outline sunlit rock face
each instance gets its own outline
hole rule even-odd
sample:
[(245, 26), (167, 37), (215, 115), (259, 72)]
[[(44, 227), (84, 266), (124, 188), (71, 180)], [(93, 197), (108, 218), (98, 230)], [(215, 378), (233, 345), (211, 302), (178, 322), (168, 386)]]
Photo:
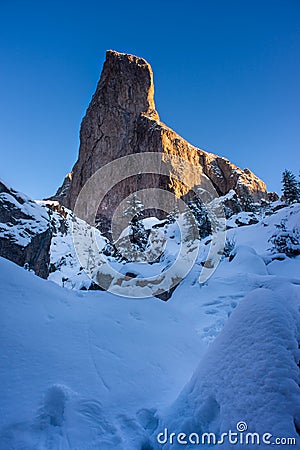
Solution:
[[(197, 172), (205, 175), (210, 180), (218, 195), (223, 196), (233, 189), (239, 198), (250, 194), (256, 202), (267, 195), (265, 184), (248, 169), (242, 170), (224, 158), (204, 151), (191, 145), (174, 131), (161, 122), (155, 108), (153, 76), (151, 66), (142, 58), (109, 50), (106, 54), (106, 59), (96, 91), (82, 121), (80, 133), (80, 146), (78, 160), (53, 199), (73, 210), (78, 196), (85, 183), (98, 169), (115, 160), (133, 153), (154, 152), (161, 154), (161, 165), (168, 164), (167, 176), (147, 172), (147, 167), (137, 168), (137, 175), (129, 177), (110, 190), (100, 204), (97, 215), (101, 227), (104, 231), (108, 227), (113, 213), (123, 199), (137, 190), (154, 187), (173, 192), (178, 197), (182, 197), (195, 185), (199, 182)], [(168, 161), (168, 155), (179, 157), (191, 163), (189, 171), (174, 159)], [(188, 186), (181, 182), (184, 170), (184, 179), (188, 179)], [(92, 195), (97, 197), (97, 188)]]

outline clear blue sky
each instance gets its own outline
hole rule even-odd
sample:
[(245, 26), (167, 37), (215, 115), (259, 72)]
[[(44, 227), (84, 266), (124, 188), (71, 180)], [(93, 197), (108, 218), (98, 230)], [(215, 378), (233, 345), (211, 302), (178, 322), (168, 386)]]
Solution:
[(300, 133), (300, 0), (232, 0), (166, 1), (64, 1), (0, 0), (0, 42), (1, 56), (0, 87), (1, 109), (0, 131), (1, 177), (18, 189), (35, 198), (41, 198), (53, 194), (75, 162), (78, 152), (80, 123), (97, 83), (107, 48), (135, 54), (149, 60), (154, 70), (156, 105), (162, 120), (194, 145), (226, 157), (243, 168), (248, 167), (267, 182), (268, 189), (280, 191), (281, 173), (285, 167), (299, 173)]

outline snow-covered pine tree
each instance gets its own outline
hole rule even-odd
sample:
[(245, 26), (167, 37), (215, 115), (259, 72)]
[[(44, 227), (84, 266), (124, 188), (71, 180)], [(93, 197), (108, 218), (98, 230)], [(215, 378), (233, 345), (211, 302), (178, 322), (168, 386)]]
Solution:
[(284, 198), (286, 203), (289, 204), (300, 201), (300, 191), (299, 184), (297, 181), (295, 176), (291, 171), (285, 170), (282, 175), (282, 190)]
[(180, 215), (180, 211), (178, 206), (176, 202), (175, 202), (173, 207), (172, 209), (168, 214), (166, 218), (167, 223), (171, 224), (174, 223), (179, 216)]
[(144, 210), (144, 206), (135, 193), (134, 193), (127, 202), (127, 207), (124, 211), (124, 216), (130, 220), (129, 224), (130, 230), (129, 234), (131, 242), (136, 247), (140, 250), (144, 250), (146, 247), (148, 239), (148, 236), (143, 223), (141, 219), (142, 219), (142, 211)]
[(292, 229), (287, 229), (286, 224), (287, 219), (283, 219), (280, 224), (275, 225), (277, 231), (269, 240), (273, 245), (273, 251), (286, 254), (289, 257), (294, 257), (300, 255), (300, 231), (296, 226)]
[(254, 212), (255, 210), (253, 198), (248, 192), (243, 196), (242, 200), (243, 202), (244, 210), (247, 212)]
[(205, 207), (203, 203), (198, 196), (193, 197), (195, 198), (189, 200), (188, 205), (195, 219), (196, 223), (198, 227), (199, 236), (201, 239), (207, 236), (212, 233), (211, 224), (208, 214)]

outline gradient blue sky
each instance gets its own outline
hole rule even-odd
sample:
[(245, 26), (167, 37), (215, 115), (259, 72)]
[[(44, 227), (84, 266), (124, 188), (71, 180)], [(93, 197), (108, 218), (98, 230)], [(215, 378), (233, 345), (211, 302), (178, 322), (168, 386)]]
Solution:
[(149, 60), (154, 71), (156, 105), (161, 119), (194, 145), (226, 157), (242, 168), (248, 167), (266, 181), (269, 190), (280, 190), (281, 171), (286, 168), (299, 173), (300, 114), (300, 0), (173, 1), (62, 1), (0, 0), (0, 20), (1, 78), (0, 88), (1, 108), (0, 135), (1, 177), (16, 188), (35, 198), (40, 198), (52, 195), (75, 163), (78, 151), (80, 123), (96, 86), (107, 48), (135, 54)]

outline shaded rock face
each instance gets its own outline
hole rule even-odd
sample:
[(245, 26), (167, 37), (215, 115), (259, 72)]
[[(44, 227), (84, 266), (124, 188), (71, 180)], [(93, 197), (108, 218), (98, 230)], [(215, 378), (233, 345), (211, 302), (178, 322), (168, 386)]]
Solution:
[(39, 276), (46, 279), (49, 274), (49, 266), (50, 258), (49, 253), (52, 234), (49, 217), (46, 209), (28, 198), (28, 197), (12, 189), (2, 182), (0, 182), (0, 256), (8, 259), (21, 266), (25, 266), (30, 270), (32, 270)]
[[(194, 147), (159, 120), (158, 114), (155, 110), (153, 76), (151, 67), (144, 59), (110, 50), (106, 55), (106, 59), (98, 86), (81, 124), (79, 157), (71, 173), (66, 178), (64, 183), (53, 198), (73, 210), (78, 194), (85, 183), (97, 170), (113, 160), (133, 153), (158, 152), (162, 155), (162, 164), (167, 154), (177, 156), (190, 162), (209, 178), (220, 197), (233, 189), (240, 198), (249, 194), (257, 201), (266, 197), (266, 185), (248, 169), (242, 170), (226, 159)], [(98, 215), (102, 230), (108, 225), (113, 212), (123, 198), (137, 190), (152, 187), (157, 187), (174, 192), (178, 198), (187, 194), (187, 188), (175, 179), (176, 175), (180, 177), (182, 168), (173, 163), (168, 177), (145, 173), (147, 168), (141, 168), (142, 173), (125, 181), (110, 191), (99, 206)], [(193, 185), (193, 173), (189, 184)]]

